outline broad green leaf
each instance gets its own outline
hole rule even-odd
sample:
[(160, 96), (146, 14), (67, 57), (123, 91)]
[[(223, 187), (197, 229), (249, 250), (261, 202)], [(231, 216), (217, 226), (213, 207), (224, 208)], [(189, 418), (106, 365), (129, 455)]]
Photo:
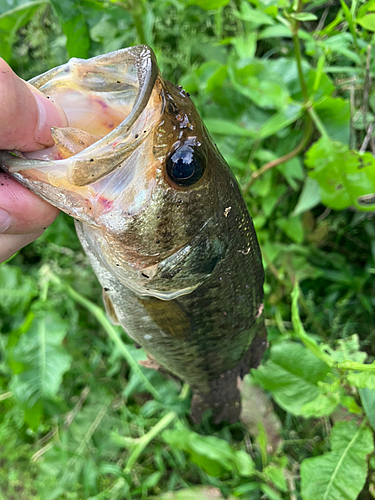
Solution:
[(349, 103), (343, 99), (326, 96), (314, 105), (314, 108), (322, 122), (327, 132), (331, 139), (339, 141), (343, 143), (349, 143), (350, 125), (350, 107)]
[(189, 3), (191, 5), (197, 5), (203, 9), (207, 11), (210, 10), (214, 10), (225, 6), (229, 4), (230, 0), (190, 0)]
[(297, 104), (291, 104), (284, 110), (280, 111), (276, 113), (268, 120), (263, 124), (259, 131), (259, 136), (263, 139), (275, 134), (289, 125), (293, 123), (302, 116), (303, 112), (302, 106)]
[(276, 220), (276, 225), (281, 228), (290, 239), (297, 243), (302, 243), (304, 236), (304, 231), (301, 218), (302, 217), (296, 216), (294, 217), (284, 218), (280, 218)]
[(66, 47), (70, 58), (73, 57), (87, 58), (91, 42), (86, 19), (79, 0), (66, 0), (62, 1), (58, 0), (50, 0), (58, 16), (63, 31), (67, 38)]
[[(285, 475), (284, 471), (284, 467), (271, 463), (267, 467), (263, 468), (262, 472), (280, 491), (285, 492), (287, 491), (287, 487)], [(285, 461), (285, 465), (288, 463)]]
[(307, 349), (299, 344), (286, 341), (275, 345), (271, 348), (270, 359), (265, 364), (256, 370), (252, 370), (252, 374), (256, 382), (260, 384), (263, 388), (270, 391), (278, 405), (290, 413), (297, 415), (302, 415), (302, 406), (316, 399), (321, 393), (317, 382), (324, 381), (330, 371), (327, 365), (316, 357)]
[(265, 24), (268, 25), (274, 25), (274, 20), (270, 16), (258, 9), (254, 9), (248, 4), (242, 1), (240, 12), (234, 10), (234, 15), (239, 18), (245, 21), (248, 21), (256, 26), (260, 26)]
[(9, 264), (2, 264), (0, 267), (0, 309), (9, 313), (13, 314), (20, 311), (27, 306), (30, 302), (38, 293), (35, 283), (30, 276), (23, 274), (20, 268)]
[(366, 387), (359, 390), (361, 401), (367, 417), (373, 430), (375, 430), (375, 390)]
[(367, 30), (373, 32), (375, 32), (375, 14), (369, 14), (361, 18), (357, 18), (356, 20), (356, 24), (357, 23)]
[(282, 81), (266, 69), (268, 68), (261, 60), (254, 60), (250, 63), (245, 65), (239, 63), (236, 68), (229, 66), (228, 71), (232, 83), (235, 89), (243, 95), (247, 97), (258, 106), (265, 109), (271, 109), (284, 110), (290, 102), (290, 97), (288, 91)]
[(359, 428), (355, 422), (339, 422), (334, 425), (331, 435), (331, 451), (321, 456), (303, 460), (301, 467), (301, 491), (303, 500), (355, 500), (363, 487), (367, 476), (367, 455), (373, 451), (373, 437), (370, 429), (361, 424)]
[(314, 179), (310, 177), (306, 177), (302, 191), (300, 195), (296, 206), (293, 211), (291, 215), (296, 216), (301, 214), (313, 208), (321, 202), (320, 190), (318, 182)]
[(254, 138), (258, 137), (257, 131), (245, 128), (234, 123), (226, 120), (217, 119), (213, 118), (205, 119), (205, 124), (210, 132), (210, 133), (215, 134), (231, 135), (243, 137), (247, 137)]
[(236, 470), (239, 475), (246, 477), (252, 476), (254, 469), (254, 465), (250, 456), (245, 452), (241, 450), (235, 450), (230, 446), (228, 442), (213, 436), (202, 436), (180, 425), (178, 429), (164, 431), (162, 436), (165, 441), (172, 446), (189, 453), (191, 460), (209, 474), (215, 477), (219, 477), (226, 471)]
[(28, 332), (21, 336), (13, 351), (13, 356), (15, 361), (23, 364), (23, 371), (13, 377), (11, 387), (17, 399), (28, 408), (32, 407), (41, 399), (50, 399), (55, 397), (59, 389), (64, 373), (68, 370), (71, 363), (71, 356), (67, 353), (62, 345), (63, 340), (67, 333), (68, 329), (67, 323), (54, 314), (49, 313), (44, 316), (39, 315), (35, 317)]
[(375, 194), (375, 160), (371, 153), (367, 153), (361, 154), (356, 151), (350, 149), (344, 144), (323, 137), (311, 147), (307, 153), (305, 162), (307, 166), (313, 169), (308, 174), (318, 182), (320, 186), (322, 202), (329, 207), (340, 210), (353, 205), (357, 208), (363, 210), (369, 210), (373, 209), (373, 205), (367, 206), (361, 203), (360, 197)]

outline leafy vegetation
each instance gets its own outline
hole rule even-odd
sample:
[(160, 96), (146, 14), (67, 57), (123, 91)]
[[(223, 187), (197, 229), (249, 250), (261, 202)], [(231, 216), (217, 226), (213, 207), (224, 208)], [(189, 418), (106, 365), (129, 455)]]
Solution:
[(138, 364), (145, 356), (120, 329), (109, 324), (102, 309), (101, 291), (76, 238), (71, 219), (62, 214), (43, 236), (0, 267), (0, 497), (8, 499), (67, 500), (143, 499), (155, 497), (166, 500), (242, 499), (365, 500), (375, 497), (375, 462), (373, 440), (375, 425), (375, 328), (375, 243), (374, 209), (375, 203), (375, 92), (372, 82), (375, 75), (375, 2), (260, 0), (102, 0), (0, 0), (0, 53), (24, 79), (30, 78), (73, 57), (87, 57), (143, 42), (154, 47), (163, 75), (189, 91), (213, 137), (239, 180), (259, 236), (266, 270), (265, 309), (270, 346), (261, 367), (246, 377), (242, 385), (243, 403), (242, 423), (214, 426), (207, 417), (199, 427), (189, 422), (189, 388)]

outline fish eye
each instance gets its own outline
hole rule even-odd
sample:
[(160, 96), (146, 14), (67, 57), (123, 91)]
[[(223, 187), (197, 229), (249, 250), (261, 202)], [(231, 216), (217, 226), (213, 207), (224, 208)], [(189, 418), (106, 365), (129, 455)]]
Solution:
[(171, 180), (176, 184), (184, 187), (189, 186), (199, 181), (203, 175), (205, 170), (206, 164), (205, 158), (192, 146), (185, 145), (178, 148), (167, 160), (167, 165), (166, 167), (167, 173)]

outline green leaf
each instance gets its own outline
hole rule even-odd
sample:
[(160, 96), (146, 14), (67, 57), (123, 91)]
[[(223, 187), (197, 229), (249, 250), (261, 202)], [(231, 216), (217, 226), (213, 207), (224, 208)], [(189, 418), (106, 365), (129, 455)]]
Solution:
[(356, 22), (368, 31), (375, 32), (375, 14), (369, 14), (361, 18), (357, 18), (356, 21)]
[(375, 391), (375, 374), (370, 372), (361, 372), (357, 373), (349, 373), (347, 376), (348, 383), (356, 387), (361, 388), (366, 388)]
[(304, 239), (304, 231), (302, 223), (301, 217), (297, 216), (297, 217), (280, 218), (276, 220), (276, 225), (281, 228), (290, 239), (297, 243), (302, 243)]
[(30, 302), (37, 294), (37, 289), (35, 283), (30, 276), (23, 274), (20, 268), (12, 265), (2, 264), (0, 267), (0, 308), (9, 313), (13, 314), (20, 311), (27, 306)]
[(183, 489), (175, 492), (169, 492), (161, 495), (157, 497), (152, 497), (156, 500), (219, 500), (224, 498), (218, 488), (207, 486), (200, 486), (187, 489)]
[(178, 429), (164, 431), (162, 435), (163, 439), (171, 446), (188, 452), (192, 461), (212, 476), (219, 477), (226, 471), (231, 471), (236, 470), (239, 475), (246, 477), (252, 476), (254, 469), (254, 465), (250, 456), (245, 452), (241, 450), (235, 450), (230, 446), (228, 442), (213, 436), (203, 436), (191, 431), (180, 425)]
[(375, 430), (375, 390), (370, 389), (366, 387), (366, 388), (359, 389), (360, 398), (367, 417), (373, 430)]
[(375, 193), (375, 160), (371, 153), (367, 153), (361, 154), (357, 151), (351, 150), (344, 144), (323, 137), (311, 147), (307, 153), (305, 162), (307, 166), (313, 170), (308, 173), (313, 178), (320, 184), (322, 202), (329, 207), (339, 210), (346, 208), (352, 205), (361, 210), (369, 210), (373, 209), (373, 204), (367, 207), (361, 203), (361, 197)]
[(350, 32), (352, 35), (354, 40), (356, 41), (356, 33), (352, 15), (350, 10), (348, 6), (346, 4), (344, 0), (340, 0), (341, 5), (346, 19), (348, 23)]
[(337, 406), (340, 402), (340, 396), (339, 392), (335, 392), (330, 394), (321, 394), (314, 400), (310, 402), (305, 404), (301, 409), (301, 413), (304, 417), (308, 418), (312, 417), (317, 418), (330, 415), (334, 412)]
[(334, 98), (326, 96), (314, 104), (314, 108), (318, 115), (331, 139), (339, 141), (345, 144), (349, 143), (350, 127), (350, 104), (346, 100), (339, 98)]
[(11, 387), (17, 399), (23, 404), (30, 408), (42, 399), (51, 399), (55, 397), (59, 389), (64, 373), (69, 369), (71, 362), (71, 356), (67, 353), (62, 345), (63, 340), (68, 330), (68, 325), (57, 315), (50, 313), (44, 316), (35, 317), (28, 332), (21, 336), (13, 351), (13, 356), (15, 361), (23, 364), (23, 371), (13, 377)]
[(294, 13), (290, 14), (290, 17), (299, 21), (315, 21), (318, 19), (317, 16), (311, 13), (306, 12), (303, 12), (299, 13)]
[(235, 10), (233, 12), (235, 16), (245, 21), (247, 21), (257, 26), (260, 26), (265, 24), (270, 25), (274, 25), (274, 20), (269, 16), (260, 10), (258, 9), (254, 9), (248, 4), (242, 1), (241, 7), (241, 11), (239, 12)]
[(284, 468), (278, 465), (274, 464), (270, 464), (261, 471), (280, 491), (285, 492), (287, 491), (287, 487), (285, 475)]
[(229, 4), (230, 0), (190, 0), (189, 3), (191, 5), (197, 5), (206, 11), (218, 9), (218, 8), (223, 7)]
[(43, 5), (46, 5), (46, 0), (38, 0), (34, 1), (28, 2), (7, 11), (0, 15), (0, 56), (9, 62), (12, 56), (12, 46), (16, 40), (17, 31), (28, 23), (35, 13), (38, 8)]
[(373, 437), (370, 429), (361, 424), (359, 428), (355, 422), (337, 422), (332, 430), (331, 439), (331, 451), (321, 456), (303, 460), (301, 466), (301, 491), (303, 500), (355, 500), (363, 487), (367, 476), (367, 455), (373, 451)]
[(302, 415), (302, 407), (306, 404), (316, 399), (320, 394), (320, 390), (317, 382), (325, 380), (330, 370), (327, 364), (317, 358), (307, 349), (299, 344), (286, 341), (275, 345), (271, 349), (270, 360), (256, 370), (252, 370), (252, 374), (256, 382), (260, 384), (263, 388), (272, 392), (274, 398), (278, 405), (293, 415)]
[(228, 66), (228, 71), (231, 81), (235, 89), (243, 95), (247, 97), (258, 106), (265, 109), (271, 109), (284, 110), (290, 102), (290, 97), (286, 87), (278, 77), (267, 70), (267, 66), (260, 60), (254, 60), (248, 64), (238, 63), (237, 67)]
[(294, 217), (303, 213), (313, 208), (321, 202), (320, 190), (318, 182), (314, 179), (310, 177), (306, 177), (303, 188), (298, 200), (297, 204), (292, 213), (291, 216)]
[(254, 130), (247, 129), (232, 122), (227, 120), (217, 119), (213, 118), (205, 119), (205, 124), (208, 129), (210, 133), (215, 134), (230, 135), (242, 137), (247, 137), (254, 138), (258, 137), (258, 132)]
[(264, 139), (270, 136), (275, 134), (279, 131), (283, 129), (294, 122), (303, 115), (303, 109), (301, 105), (297, 104), (290, 104), (286, 109), (276, 113), (268, 120), (264, 123), (260, 129), (259, 134), (260, 138)]
[(79, 0), (66, 0), (62, 1), (58, 0), (50, 0), (53, 6), (59, 19), (63, 31), (67, 38), (66, 47), (70, 58), (73, 57), (87, 58), (91, 44), (87, 23)]

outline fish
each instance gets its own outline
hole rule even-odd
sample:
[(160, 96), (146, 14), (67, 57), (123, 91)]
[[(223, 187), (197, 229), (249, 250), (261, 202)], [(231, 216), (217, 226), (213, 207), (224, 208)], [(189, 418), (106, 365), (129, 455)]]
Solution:
[(121, 325), (127, 334), (147, 352), (150, 366), (160, 367), (192, 388), (191, 417), (197, 424), (209, 409), (215, 423), (238, 421), (241, 409), (241, 398), (237, 382), (260, 363), (267, 344), (263, 310), (263, 291), (264, 273), (259, 245), (253, 224), (236, 179), (208, 133), (188, 93), (162, 77), (152, 48), (140, 44), (86, 60), (74, 58), (66, 63), (32, 79), (30, 83), (61, 106), (68, 119), (68, 127), (50, 129), (55, 145), (33, 153), (0, 152), (0, 163), (9, 174), (37, 195), (74, 218), (78, 237), (103, 290), (103, 299), (108, 316), (114, 324)]

